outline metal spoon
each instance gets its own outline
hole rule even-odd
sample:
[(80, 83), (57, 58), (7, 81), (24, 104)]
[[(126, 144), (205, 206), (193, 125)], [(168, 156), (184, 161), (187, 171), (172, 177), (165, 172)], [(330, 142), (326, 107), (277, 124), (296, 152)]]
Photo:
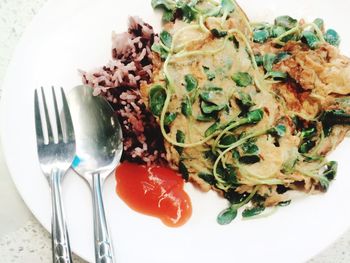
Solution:
[(114, 262), (113, 248), (107, 225), (102, 197), (101, 188), (105, 179), (111, 174), (119, 162), (122, 154), (122, 133), (120, 125), (112, 108), (106, 100), (102, 97), (93, 95), (93, 88), (86, 86), (77, 86), (71, 90), (68, 96), (68, 100), (75, 129), (76, 143), (76, 157), (73, 163), (73, 169), (88, 182), (92, 190), (94, 225), (94, 232), (95, 254), (96, 263), (110, 263)]

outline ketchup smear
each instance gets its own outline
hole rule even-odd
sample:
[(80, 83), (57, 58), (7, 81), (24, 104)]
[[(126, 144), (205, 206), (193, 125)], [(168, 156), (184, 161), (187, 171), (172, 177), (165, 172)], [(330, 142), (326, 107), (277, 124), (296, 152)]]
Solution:
[(160, 218), (165, 225), (172, 227), (178, 227), (186, 223), (192, 214), (192, 208), (190, 199), (186, 192), (183, 190), (184, 180), (174, 171), (168, 168), (159, 166), (149, 166), (151, 167), (124, 162), (117, 168), (116, 173), (117, 186), (116, 189), (118, 195), (129, 207), (138, 212)]

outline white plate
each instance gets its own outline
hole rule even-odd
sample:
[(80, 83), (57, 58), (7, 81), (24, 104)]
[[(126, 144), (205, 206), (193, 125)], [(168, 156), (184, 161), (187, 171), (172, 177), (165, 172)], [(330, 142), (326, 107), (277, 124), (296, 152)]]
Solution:
[[(165, 227), (159, 220), (139, 214), (129, 209), (118, 197), (115, 192), (115, 180), (112, 175), (107, 181), (104, 190), (105, 205), (116, 250), (117, 261), (121, 263), (142, 262), (146, 263), (211, 262), (303, 262), (316, 254), (332, 242), (350, 226), (349, 190), (350, 184), (350, 164), (348, 160), (350, 143), (347, 139), (331, 157), (339, 162), (339, 175), (327, 194), (307, 197), (293, 202), (289, 207), (281, 209), (268, 218), (246, 221), (237, 220), (228, 226), (219, 226), (215, 220), (218, 213), (227, 203), (213, 193), (203, 194), (186, 184), (193, 203), (193, 216), (185, 226), (176, 229)], [(139, 0), (120, 1), (116, 0), (90, 1), (83, 0), (67, 1), (50, 1), (42, 10), (28, 29), (18, 47), (8, 71), (3, 94), (1, 111), (2, 137), (7, 162), (14, 181), (24, 200), (33, 213), (46, 228), (50, 229), (51, 208), (48, 183), (40, 171), (37, 158), (35, 141), (33, 109), (33, 90), (38, 87), (56, 85), (68, 88), (81, 83), (77, 72), (77, 68), (90, 69), (102, 65), (110, 59), (110, 38), (112, 29), (118, 32), (126, 30), (128, 15), (137, 15), (159, 28), (159, 16), (155, 16), (149, 1)], [(275, 1), (246, 0), (241, 2), (248, 15), (254, 20), (286, 14), (311, 20), (317, 17), (324, 17), (327, 26), (336, 28), (343, 38), (342, 49), (344, 53), (349, 54), (350, 38), (347, 28), (347, 21), (350, 2), (342, 0), (324, 1), (315, 0)], [(73, 251), (88, 261), (93, 261), (94, 257), (91, 199), (89, 189), (82, 179), (70, 172), (63, 184), (64, 200)]]

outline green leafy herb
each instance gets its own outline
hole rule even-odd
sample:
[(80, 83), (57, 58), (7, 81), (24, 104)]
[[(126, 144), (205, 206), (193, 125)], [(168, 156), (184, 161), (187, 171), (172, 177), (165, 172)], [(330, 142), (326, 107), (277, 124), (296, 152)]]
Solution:
[(229, 224), (236, 218), (238, 213), (237, 210), (237, 209), (230, 207), (224, 210), (219, 214), (217, 218), (217, 222), (221, 225), (225, 225)]
[(165, 10), (164, 9), (162, 18), (163, 22), (170, 22), (175, 20), (175, 12), (172, 10)]
[(229, 134), (230, 135), (226, 135), (221, 138), (220, 143), (222, 145), (223, 145), (227, 146), (232, 144), (236, 142), (237, 141), (237, 137), (233, 135)]
[(246, 193), (241, 194), (237, 192), (236, 192), (234, 188), (230, 188), (227, 192), (224, 193), (224, 197), (232, 204), (237, 204), (242, 202), (247, 198), (248, 194)]
[(262, 109), (258, 109), (251, 111), (247, 113), (247, 123), (250, 124), (256, 124), (262, 120), (264, 115), (264, 113)]
[(160, 116), (161, 113), (166, 99), (166, 92), (164, 88), (160, 85), (156, 85), (152, 87), (149, 93), (150, 111), (156, 116)]
[(216, 122), (208, 128), (205, 132), (205, 137), (208, 137), (216, 132), (216, 131), (220, 129), (220, 124)]
[(222, 164), (221, 164), (217, 166), (217, 170), (216, 171), (217, 173), (220, 177), (226, 184), (228, 186), (232, 186), (237, 184), (237, 175), (234, 167), (230, 164), (226, 164), (226, 165), (225, 169)]
[(328, 29), (330, 30), (327, 30), (324, 37), (327, 42), (332, 45), (338, 47), (340, 44), (340, 40), (341, 42), (339, 34), (334, 30), (332, 29)]
[(212, 71), (210, 71), (209, 67), (204, 66), (202, 67), (206, 75), (208, 80), (211, 81), (215, 79), (215, 73)]
[(221, 2), (222, 10), (225, 12), (230, 13), (234, 11), (235, 9), (235, 5), (233, 1), (231, 0), (222, 0)]
[(259, 148), (258, 147), (254, 142), (255, 141), (250, 140), (246, 142), (242, 145), (242, 149), (245, 154), (251, 154), (249, 155), (256, 154), (259, 152)]
[(313, 22), (322, 32), (324, 29), (324, 20), (320, 18), (316, 18)]
[(172, 37), (170, 33), (166, 31), (162, 31), (160, 34), (160, 39), (165, 46), (169, 48), (171, 47), (172, 41)]
[[(176, 140), (178, 143), (182, 143), (182, 145), (185, 141), (185, 136), (184, 132), (180, 131), (182, 130), (177, 130), (176, 136)], [(180, 155), (181, 155), (183, 151), (183, 147), (175, 146), (175, 148), (179, 154)]]
[(243, 92), (239, 92), (239, 100), (241, 104), (248, 108), (253, 106), (255, 105), (252, 100), (251, 96), (248, 94)]
[(245, 164), (254, 164), (258, 162), (260, 162), (260, 157), (257, 155), (247, 155), (243, 156), (239, 158), (239, 162)]
[(188, 96), (186, 96), (186, 97), (182, 103), (181, 104), (181, 111), (184, 116), (188, 117), (192, 116), (192, 107), (191, 102)]
[(227, 36), (227, 31), (221, 31), (215, 28), (211, 30), (211, 34), (216, 38), (221, 38)]
[(334, 161), (330, 161), (325, 165), (323, 175), (324, 176), (330, 181), (334, 180), (335, 177), (337, 173), (338, 163)]
[(196, 118), (197, 121), (204, 122), (211, 122), (216, 119), (215, 118), (214, 116), (201, 114), (202, 115), (198, 115)]
[(183, 162), (184, 161), (180, 161), (179, 164), (179, 172), (181, 173), (184, 180), (187, 181), (189, 180), (189, 173), (187, 168)]
[(331, 161), (324, 165), (324, 167), (320, 170), (322, 171), (316, 171), (317, 173), (318, 174), (314, 176), (314, 178), (319, 180), (319, 183), (323, 190), (326, 191), (328, 190), (330, 183), (335, 177), (337, 172), (337, 162)]
[(289, 30), (297, 26), (298, 21), (295, 19), (289, 16), (280, 16), (275, 19), (275, 24), (276, 26), (280, 26), (288, 30)]
[(176, 8), (176, 1), (172, 0), (152, 0), (151, 3), (152, 7), (155, 8), (163, 8), (167, 10), (172, 10)]
[(216, 184), (216, 180), (214, 176), (212, 174), (208, 173), (200, 173), (198, 174), (199, 178), (200, 178), (206, 182), (211, 185), (215, 185)]
[(255, 30), (253, 33), (253, 41), (257, 43), (261, 43), (261, 44), (266, 42), (270, 36), (269, 31), (266, 29), (258, 29), (260, 30)]
[(163, 15), (162, 19), (164, 22), (168, 22), (173, 21), (175, 17), (174, 16), (177, 8), (176, 1), (172, 0), (152, 0), (151, 3), (151, 4), (154, 9), (159, 8), (163, 10)]
[(159, 55), (163, 61), (167, 58), (168, 54), (168, 51), (166, 50), (159, 44), (154, 43), (151, 48), (152, 50), (153, 51), (159, 54)]
[(263, 65), (266, 71), (267, 72), (268, 72), (272, 71), (273, 67), (273, 63), (274, 64), (276, 59), (276, 55), (271, 53), (268, 53), (264, 55), (263, 60)]
[(188, 74), (184, 77), (185, 79), (185, 83), (186, 89), (189, 93), (190, 92), (194, 90), (198, 87), (198, 81), (193, 75), (189, 74)]
[(280, 124), (276, 126), (275, 127), (270, 129), (268, 132), (268, 134), (270, 134), (274, 136), (283, 137), (286, 133), (286, 126), (281, 124)]
[(211, 114), (217, 112), (218, 112), (224, 109), (226, 105), (222, 104), (223, 105), (218, 105), (204, 101), (202, 101), (201, 104), (201, 109), (203, 112), (203, 113), (207, 114)]
[(267, 73), (265, 77), (268, 78), (272, 78), (274, 80), (278, 81), (282, 81), (286, 79), (287, 79), (288, 75), (287, 73), (279, 71), (271, 71)]
[(326, 136), (329, 136), (332, 130), (333, 126), (338, 125), (350, 125), (350, 114), (345, 113), (345, 111), (341, 110), (329, 110), (331, 111), (326, 111), (321, 115), (320, 119), (322, 123), (324, 132)]
[(263, 56), (259, 54), (258, 54), (254, 56), (255, 58), (255, 60), (257, 64), (257, 66), (262, 66), (263, 64)]
[(301, 37), (302, 42), (308, 45), (311, 49), (315, 49), (320, 45), (320, 41), (319, 39), (314, 32), (308, 31), (304, 31), (302, 34), (302, 39)]
[(203, 156), (205, 159), (209, 159), (210, 161), (215, 162), (216, 158), (217, 160), (217, 155), (213, 153), (213, 152), (212, 150), (208, 150), (208, 151), (203, 152)]
[(197, 3), (198, 1), (194, 0), (189, 2), (172, 0), (152, 0), (152, 7), (155, 8), (159, 8), (163, 9), (163, 21), (165, 22), (169, 22), (174, 20), (175, 18), (175, 13), (179, 13), (182, 17), (184, 21), (189, 22), (190, 22), (196, 19), (198, 12), (194, 7)]
[(171, 112), (167, 112), (165, 116), (164, 123), (164, 125), (169, 126), (176, 118), (177, 117), (177, 113), (172, 112), (170, 113)]
[(280, 26), (273, 26), (271, 29), (271, 37), (276, 38), (280, 36), (286, 32), (286, 29), (284, 27)]
[(317, 130), (316, 126), (312, 126), (307, 128), (306, 128), (302, 130), (301, 134), (301, 138), (304, 139), (309, 139), (313, 137), (317, 134)]
[(246, 208), (242, 213), (242, 217), (244, 218), (248, 218), (256, 216), (262, 213), (265, 209), (265, 207), (263, 206), (255, 206), (257, 207)]
[(192, 3), (185, 3), (181, 1), (178, 1), (178, 7), (181, 11), (182, 15), (184, 21), (189, 22), (190, 22), (196, 19), (198, 14), (198, 12), (194, 7), (197, 1), (195, 1)]
[(301, 146), (299, 148), (299, 152), (303, 154), (308, 153), (311, 149), (315, 147), (316, 143), (317, 142), (309, 140), (301, 144)]
[(276, 64), (284, 60), (289, 58), (292, 55), (288, 52), (281, 52), (277, 54), (275, 58), (273, 63)]
[(236, 86), (242, 87), (246, 87), (252, 84), (253, 83), (253, 79), (252, 78), (249, 74), (250, 73), (244, 72), (236, 72), (232, 77), (233, 81), (238, 85)]

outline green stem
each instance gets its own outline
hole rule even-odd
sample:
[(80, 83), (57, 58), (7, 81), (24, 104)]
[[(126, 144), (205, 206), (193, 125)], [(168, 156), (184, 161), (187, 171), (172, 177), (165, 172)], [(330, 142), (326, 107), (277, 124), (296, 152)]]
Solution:
[(254, 196), (257, 192), (259, 190), (259, 186), (255, 186), (253, 190), (248, 197), (241, 202), (237, 204), (233, 204), (232, 203), (231, 208), (238, 210), (237, 209), (249, 203)]

